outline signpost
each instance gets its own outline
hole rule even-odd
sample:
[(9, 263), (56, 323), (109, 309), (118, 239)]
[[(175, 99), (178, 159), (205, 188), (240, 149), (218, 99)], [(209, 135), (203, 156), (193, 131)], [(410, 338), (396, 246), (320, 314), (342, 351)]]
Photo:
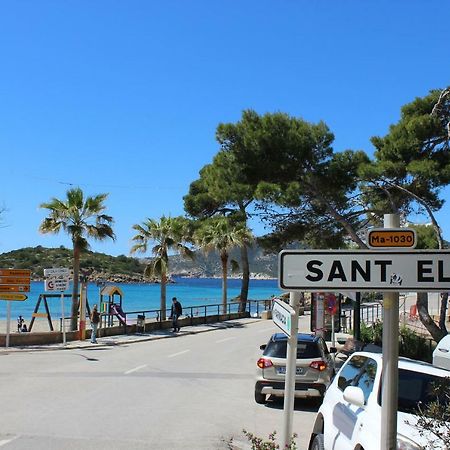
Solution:
[(335, 295), (334, 294), (330, 294), (327, 296), (325, 296), (325, 308), (331, 316), (331, 334), (332, 346), (335, 347), (335, 316), (338, 310), (338, 303)]
[(68, 268), (51, 268), (47, 269), (44, 269), (45, 283), (45, 291), (61, 291), (61, 311), (62, 321), (63, 343), (64, 347), (66, 344), (65, 317), (64, 310), (64, 291), (69, 290), (69, 277), (70, 273)]
[(402, 228), (390, 228), (374, 228), (369, 230), (367, 234), (367, 242), (370, 248), (416, 248), (416, 233), (414, 229)]
[(296, 369), (297, 347), (298, 323), (300, 300), (300, 294), (297, 292), (290, 292), (290, 306), (280, 300), (273, 301), (272, 316), (272, 321), (288, 336), (287, 347), (287, 353), (284, 401), (282, 443), (283, 441), (286, 447), (289, 445), (292, 434), (293, 420), (293, 415), (295, 396), (295, 383)]
[(31, 271), (26, 269), (0, 269), (0, 300), (7, 300), (7, 325), (5, 347), (9, 348), (10, 332), (11, 308), (11, 301), (23, 301), (27, 299), (27, 296), (22, 294), (16, 294), (14, 293), (29, 292), (30, 290)]
[(413, 230), (399, 228), (399, 216), (395, 214), (386, 214), (384, 218), (384, 230), (371, 230), (368, 235), (369, 244), (378, 250), (340, 251), (285, 250), (279, 253), (279, 287), (291, 291), (329, 292), (334, 291), (384, 291), (383, 310), (383, 363), (381, 435), (380, 450), (389, 450), (396, 448), (398, 381), (398, 341), (399, 291), (434, 291), (441, 292), (450, 290), (450, 251), (446, 250), (435, 251), (411, 250), (416, 244), (416, 237)]
[(312, 291), (375, 291), (391, 292), (406, 291), (434, 291), (441, 292), (450, 290), (450, 251), (446, 250), (435, 251), (417, 250), (397, 250), (393, 251), (379, 250), (332, 250), (328, 251), (316, 250), (284, 250), (279, 255), (279, 267), (280, 273), (279, 282), (280, 288), (285, 290)]
[(6, 293), (2, 292), (1, 294), (0, 292), (0, 300), (17, 301), (24, 301), (28, 298), (27, 295), (23, 294), (10, 293)]
[(272, 319), (275, 324), (289, 337), (291, 336), (291, 331), (292, 321), (295, 314), (294, 309), (281, 300), (276, 299), (273, 303), (272, 310)]

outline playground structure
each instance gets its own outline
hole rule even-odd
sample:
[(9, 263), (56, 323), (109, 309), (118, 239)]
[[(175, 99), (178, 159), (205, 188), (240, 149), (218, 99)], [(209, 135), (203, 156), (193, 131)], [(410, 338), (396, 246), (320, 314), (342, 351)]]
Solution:
[[(117, 285), (104, 286), (100, 292), (100, 310), (104, 327), (114, 327), (114, 318), (117, 318), (118, 322), (125, 327), (132, 324), (136, 323), (136, 320), (127, 319), (127, 314), (122, 310), (123, 298), (123, 292)], [(28, 330), (32, 331), (34, 323), (36, 318), (43, 318), (47, 319), (50, 331), (55, 331), (53, 323), (48, 300), (55, 299), (61, 299), (61, 294), (51, 293), (42, 293), (39, 296), (34, 309)], [(90, 317), (91, 309), (88, 299), (86, 297), (86, 317)], [(145, 323), (145, 317), (140, 316), (138, 321), (141, 328)], [(73, 294), (63, 294), (63, 298), (71, 298)], [(38, 310), (44, 306), (44, 313)], [(70, 316), (64, 319), (70, 319)]]
[(114, 326), (114, 317), (118, 319), (119, 323), (125, 327), (134, 323), (134, 320), (127, 320), (127, 316), (122, 307), (123, 297), (123, 291), (118, 286), (110, 285), (102, 288), (100, 292), (100, 309), (104, 321), (104, 325), (109, 327)]

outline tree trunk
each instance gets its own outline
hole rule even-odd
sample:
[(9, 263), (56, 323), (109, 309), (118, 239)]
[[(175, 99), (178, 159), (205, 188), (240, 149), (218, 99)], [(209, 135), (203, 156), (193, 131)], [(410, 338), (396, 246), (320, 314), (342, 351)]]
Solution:
[(72, 296), (71, 319), (71, 323), (70, 327), (71, 331), (76, 331), (78, 328), (78, 320), (79, 298), (79, 280), (80, 258), (80, 248), (74, 243), (73, 254), (73, 287)]
[(227, 313), (227, 275), (228, 255), (226, 254), (222, 254), (221, 256), (222, 270), (222, 313), (225, 314)]
[(417, 301), (416, 303), (419, 316), (422, 323), (431, 335), (433, 339), (438, 343), (447, 333), (440, 329), (434, 322), (429, 314), (428, 309), (428, 293), (424, 292), (417, 292)]
[(240, 297), (239, 312), (244, 312), (246, 309), (246, 305), (248, 297), (249, 283), (250, 274), (249, 265), (248, 252), (248, 248), (244, 245), (241, 249), (241, 255), (242, 273), (243, 273)]
[(446, 326), (446, 318), (448, 299), (448, 292), (444, 292), (442, 293), (441, 294), (440, 315), (439, 323), (439, 327), (443, 333), (448, 334)]
[(160, 303), (161, 317), (161, 321), (167, 320), (166, 319), (166, 295), (167, 277), (165, 272), (164, 271), (161, 275), (161, 299)]

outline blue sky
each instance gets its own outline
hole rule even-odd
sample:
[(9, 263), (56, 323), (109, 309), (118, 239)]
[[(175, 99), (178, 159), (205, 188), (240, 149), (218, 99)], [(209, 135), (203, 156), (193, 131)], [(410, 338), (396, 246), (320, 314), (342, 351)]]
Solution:
[[(66, 235), (41, 235), (37, 230), (46, 213), (37, 206), (53, 197), (63, 198), (69, 187), (78, 185), (89, 195), (108, 191), (107, 210), (115, 219), (116, 242), (92, 243), (92, 249), (114, 255), (129, 254), (132, 225), (148, 218), (183, 214), (183, 197), (203, 166), (219, 151), (214, 136), (217, 123), (238, 121), (243, 109), (252, 108), (260, 113), (282, 111), (312, 121), (324, 120), (335, 134), (335, 150), (362, 149), (371, 154), (370, 136), (387, 134), (389, 125), (398, 121), (401, 106), (432, 89), (450, 85), (449, 29), (450, 3), (443, 0), (356, 1), (258, 0), (123, 1), (105, 0), (84, 1), (6, 0), (0, 3), (0, 149), (2, 160), (0, 205), (6, 208), (0, 230), (0, 253), (27, 246), (71, 246)], [(449, 203), (437, 214), (446, 239), (450, 239)]]

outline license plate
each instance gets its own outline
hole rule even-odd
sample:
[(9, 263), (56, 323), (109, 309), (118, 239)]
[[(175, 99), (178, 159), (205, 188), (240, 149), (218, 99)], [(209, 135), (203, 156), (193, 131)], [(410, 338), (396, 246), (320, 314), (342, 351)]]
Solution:
[[(277, 367), (277, 373), (280, 374), (286, 374), (286, 367), (284, 366), (279, 366), (281, 367)], [(300, 375), (303, 374), (304, 370), (303, 368), (299, 367), (297, 367), (296, 370), (296, 375)]]

